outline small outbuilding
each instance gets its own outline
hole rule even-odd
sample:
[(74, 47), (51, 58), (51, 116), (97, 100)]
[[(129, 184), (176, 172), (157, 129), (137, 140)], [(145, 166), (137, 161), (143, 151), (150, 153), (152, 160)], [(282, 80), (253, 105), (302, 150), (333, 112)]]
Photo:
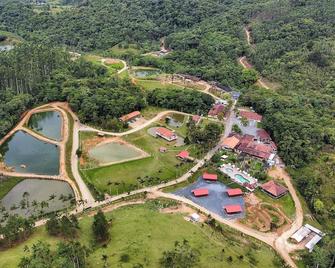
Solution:
[(227, 214), (231, 214), (240, 213), (242, 212), (242, 209), (240, 205), (236, 204), (236, 205), (234, 204), (232, 205), (228, 205), (224, 206), (224, 210), (225, 210)]
[(196, 213), (194, 213), (190, 215), (190, 220), (194, 222), (199, 222), (200, 218), (200, 215)]
[(217, 181), (218, 177), (217, 174), (213, 174), (205, 172), (206, 173), (203, 173), (202, 177), (204, 180), (213, 181)]
[(187, 151), (181, 151), (178, 155), (177, 153), (177, 158), (181, 159), (182, 160), (187, 160), (189, 157), (189, 152)]
[(288, 191), (289, 190), (285, 187), (276, 183), (275, 181), (271, 180), (265, 183), (260, 186), (262, 190), (268, 194), (272, 197), (277, 199), (285, 195)]
[(195, 197), (199, 197), (208, 196), (209, 192), (208, 189), (204, 188), (197, 188), (199, 189), (192, 190), (192, 192)]
[(132, 112), (128, 114), (124, 115), (119, 118), (120, 121), (126, 123), (140, 117), (141, 115), (140, 111), (136, 111)]
[(241, 189), (239, 188), (236, 188), (232, 189), (228, 189), (227, 191), (227, 195), (230, 197), (234, 197), (243, 195), (243, 193)]

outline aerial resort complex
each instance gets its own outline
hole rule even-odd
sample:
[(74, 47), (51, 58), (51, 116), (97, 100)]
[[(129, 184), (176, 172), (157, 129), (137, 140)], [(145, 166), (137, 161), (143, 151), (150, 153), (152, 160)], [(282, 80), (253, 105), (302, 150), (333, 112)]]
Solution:
[(70, 0), (0, 0), (0, 268), (227, 268), (335, 268), (335, 81), (335, 1), (291, 0), (287, 1), (169, 0)]

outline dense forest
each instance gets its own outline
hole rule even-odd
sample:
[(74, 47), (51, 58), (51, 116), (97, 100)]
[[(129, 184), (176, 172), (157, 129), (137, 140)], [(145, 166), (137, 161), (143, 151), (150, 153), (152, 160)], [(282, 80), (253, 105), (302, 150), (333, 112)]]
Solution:
[[(105, 52), (113, 46), (134, 44), (143, 52), (158, 48), (159, 38), (166, 36), (166, 45), (174, 51), (162, 59), (155, 59), (137, 54), (120, 55), (132, 63), (158, 67), (167, 72), (189, 73), (243, 91), (240, 104), (252, 106), (264, 116), (264, 126), (278, 144), (279, 152), (310, 208), (328, 234), (320, 248), (303, 261), (310, 267), (331, 267), (334, 263), (335, 190), (333, 186), (335, 182), (335, 79), (335, 5), (333, 1), (287, 0), (250, 0), (246, 1), (214, 0), (163, 1), (139, 0), (96, 0), (76, 2), (76, 5), (61, 12), (55, 12), (48, 6), (38, 11), (27, 1), (14, 1), (0, 0), (0, 30), (12, 32), (31, 42), (43, 43), (47, 42), (79, 51), (101, 50)], [(0, 55), (0, 135), (4, 134), (15, 122), (26, 108), (38, 103), (56, 100), (68, 100), (84, 122), (105, 122), (132, 108), (140, 108), (146, 105), (142, 91), (128, 82), (106, 77), (106, 70), (82, 61), (71, 62), (63, 49), (24, 45), (12, 52)], [(273, 91), (252, 86), (257, 78), (257, 73), (243, 70), (237, 63), (237, 57), (247, 56), (260, 74), (280, 85)], [(120, 104), (119, 97), (130, 99), (131, 107), (112, 112), (109, 105)], [(150, 103), (163, 102), (165, 92), (157, 91), (150, 96)], [(248, 46), (245, 40), (244, 27), (250, 28), (252, 45)], [(101, 107), (111, 111), (106, 116)], [(111, 96), (102, 98), (107, 92), (111, 92)], [(126, 90), (131, 87), (135, 95)], [(176, 104), (166, 102), (166, 106)]]

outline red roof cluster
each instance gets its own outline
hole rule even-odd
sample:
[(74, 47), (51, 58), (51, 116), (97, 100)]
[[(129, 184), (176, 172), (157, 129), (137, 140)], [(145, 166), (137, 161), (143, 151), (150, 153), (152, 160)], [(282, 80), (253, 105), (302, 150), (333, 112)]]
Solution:
[(195, 197), (207, 196), (209, 193), (208, 189), (204, 188), (199, 188), (192, 191), (192, 192)]
[(269, 193), (273, 196), (275, 197), (279, 197), (285, 194), (288, 190), (288, 189), (283, 186), (282, 186), (278, 184), (274, 182), (276, 181), (271, 180), (261, 185), (261, 188), (265, 191)]
[(176, 156), (183, 159), (185, 159), (189, 157), (189, 152), (187, 151), (182, 151)]
[(142, 114), (138, 111), (133, 111), (135, 112), (132, 112), (128, 114), (122, 116), (118, 119), (124, 122), (126, 122), (135, 118), (141, 115)]
[(271, 140), (271, 138), (267, 131), (263, 130), (265, 129), (260, 129), (258, 130), (257, 131), (257, 137), (261, 140)]
[(221, 113), (224, 112), (225, 108), (226, 107), (222, 104), (217, 104), (213, 106), (210, 110), (208, 114), (210, 116), (216, 116)]
[(244, 153), (255, 156), (262, 159), (269, 159), (270, 155), (273, 153), (274, 149), (271, 145), (267, 144), (259, 143), (254, 141), (254, 136), (250, 135), (245, 135), (241, 138), (239, 146), (238, 144), (238, 150)]
[(203, 173), (202, 177), (204, 180), (217, 181), (218, 177), (217, 178), (217, 174), (211, 174), (206, 172), (204, 173)]
[(236, 189), (229, 189), (228, 188), (227, 193), (229, 197), (239, 196), (243, 194), (242, 190), (238, 188), (234, 188)]
[(224, 208), (227, 214), (239, 213), (242, 212), (242, 209), (240, 205), (228, 205), (224, 206)]
[(248, 119), (248, 120), (252, 120), (260, 122), (261, 120), (262, 122), (262, 115), (258, 114), (259, 113), (249, 111), (245, 111), (241, 110), (239, 113), (241, 117), (244, 117)]

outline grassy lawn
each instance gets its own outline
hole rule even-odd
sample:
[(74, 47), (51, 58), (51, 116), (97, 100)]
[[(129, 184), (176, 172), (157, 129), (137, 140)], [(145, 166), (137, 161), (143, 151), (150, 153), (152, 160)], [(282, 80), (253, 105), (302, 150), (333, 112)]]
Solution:
[(17, 184), (23, 180), (22, 178), (10, 177), (3, 178), (5, 179), (0, 178), (0, 200)]
[(148, 120), (153, 118), (154, 117), (159, 113), (163, 111), (166, 111), (167, 109), (159, 107), (152, 106), (149, 106), (145, 107), (145, 108), (141, 110), (141, 113), (144, 118)]
[[(111, 194), (115, 194), (128, 191), (140, 187), (153, 185), (178, 178), (193, 166), (195, 164), (189, 163), (184, 163), (177, 159), (176, 156), (181, 150), (189, 149), (192, 157), (192, 153), (197, 153), (197, 148), (193, 145), (174, 147), (174, 142), (169, 143), (161, 138), (156, 138), (147, 133), (147, 129), (122, 137), (127, 141), (150, 154), (150, 157), (142, 159), (114, 165), (86, 170), (82, 170), (82, 173), (86, 181), (92, 183), (99, 191)], [(165, 147), (169, 150), (165, 153), (159, 153), (159, 147)]]
[(13, 33), (5, 31), (1, 31), (0, 29), (0, 35), (6, 36), (8, 38), (4, 41), (0, 42), (0, 45), (14, 45), (19, 43), (23, 41), (23, 39), (17, 35)]
[(270, 196), (263, 192), (259, 189), (258, 189), (253, 193), (264, 202), (274, 205), (279, 205), (284, 213), (290, 218), (292, 219), (295, 215), (295, 208), (293, 200), (290, 194), (289, 193), (282, 197), (278, 199), (274, 199), (270, 197)]
[[(199, 250), (201, 254), (198, 267), (237, 267), (241, 268), (248, 267), (283, 267), (280, 265), (276, 266), (279, 260), (275, 253), (268, 247), (257, 241), (243, 238), (240, 233), (233, 231), (224, 226), (222, 233), (214, 230), (206, 224), (195, 224), (185, 221), (181, 214), (162, 214), (158, 212), (157, 201), (155, 202), (149, 202), (143, 205), (130, 206), (118, 209), (112, 212), (106, 213), (107, 218), (112, 220), (112, 225), (110, 229), (111, 241), (104, 247), (96, 247), (88, 258), (87, 267), (105, 267), (101, 255), (108, 255), (107, 267), (134, 267), (135, 264), (141, 264), (145, 267), (159, 267), (159, 261), (164, 251), (173, 249), (175, 241), (188, 240), (191, 246)], [(46, 241), (51, 244), (53, 248), (60, 239), (49, 237), (45, 231), (45, 227), (40, 227), (27, 241), (11, 249), (0, 252), (0, 267), (17, 267), (20, 259), (24, 254), (24, 246), (30, 246), (40, 240)], [(80, 229), (78, 238), (80, 242), (91, 248), (93, 239), (91, 230), (92, 218), (85, 216), (80, 220)], [(128, 263), (123, 263), (120, 259), (123, 254), (128, 254), (129, 258)], [(231, 263), (226, 259), (230, 256), (232, 257)], [(243, 260), (239, 260), (239, 255), (243, 255)]]
[(167, 89), (180, 88), (182, 89), (186, 87), (183, 87), (178, 85), (174, 85), (166, 83), (162, 83), (161, 81), (157, 80), (141, 79), (137, 79), (136, 77), (136, 84), (142, 87), (146, 90), (150, 90), (158, 88), (165, 88)]
[(104, 66), (108, 69), (109, 76), (110, 75), (116, 74), (118, 70), (122, 69), (124, 66), (125, 65), (121, 62), (110, 64), (103, 64), (102, 61), (103, 57), (97, 55), (91, 54), (87, 54), (83, 56), (84, 59), (93, 63), (94, 64)]

